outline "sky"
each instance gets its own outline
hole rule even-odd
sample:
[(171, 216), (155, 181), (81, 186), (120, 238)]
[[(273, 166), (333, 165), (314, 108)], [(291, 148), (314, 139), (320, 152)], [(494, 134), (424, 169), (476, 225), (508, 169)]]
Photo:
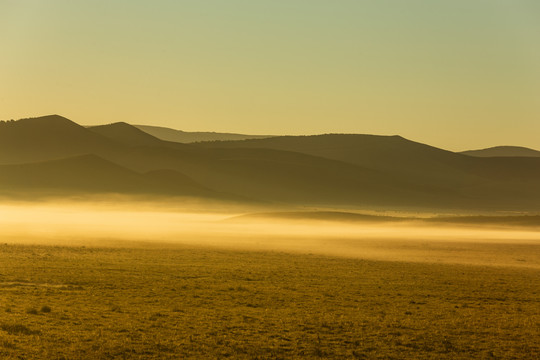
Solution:
[(295, 134), (352, 133), (396, 135), (451, 150), (462, 150), (499, 145), (518, 145), (540, 149), (540, 2), (535, 0), (155, 0), (0, 0), (0, 119), (7, 120), (51, 114), (63, 115), (80, 124), (104, 124), (118, 121), (170, 127), (187, 131), (213, 131), (255, 134)]

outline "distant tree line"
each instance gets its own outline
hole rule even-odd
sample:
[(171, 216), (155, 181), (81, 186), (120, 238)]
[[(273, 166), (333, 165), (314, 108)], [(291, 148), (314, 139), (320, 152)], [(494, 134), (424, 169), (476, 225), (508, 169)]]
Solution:
[(11, 119), (9, 120), (0, 120), (0, 124), (4, 124), (11, 123), (21, 120), (25, 120), (34, 119), (37, 117), (30, 117), (28, 118), (22, 118), (18, 120)]

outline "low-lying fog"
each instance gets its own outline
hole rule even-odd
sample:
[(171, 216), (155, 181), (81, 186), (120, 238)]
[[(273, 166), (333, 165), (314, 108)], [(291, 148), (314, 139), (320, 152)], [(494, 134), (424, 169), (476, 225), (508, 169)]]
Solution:
[(229, 220), (234, 217), (245, 213), (236, 208), (227, 213), (224, 208), (189, 211), (162, 205), (151, 205), (135, 202), (112, 205), (100, 203), (96, 204), (67, 203), (63, 204), (0, 204), (0, 240), (4, 243), (14, 243), (89, 246), (173, 246), (177, 244), (260, 251), (277, 251), (399, 261), (455, 263), (480, 265), (513, 266), (540, 268), (540, 231), (534, 229), (471, 227), (407, 222), (389, 223), (357, 223), (298, 221), (265, 218)]

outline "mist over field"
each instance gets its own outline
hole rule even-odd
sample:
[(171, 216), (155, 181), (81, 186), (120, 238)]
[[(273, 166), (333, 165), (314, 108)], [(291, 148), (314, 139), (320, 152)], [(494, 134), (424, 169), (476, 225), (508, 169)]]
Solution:
[(28, 358), (45, 359), (65, 357), (75, 359), (102, 358), (187, 359), (232, 357), (242, 359), (318, 358), (339, 359), (376, 358), (438, 358), (443, 359), (495, 357), (525, 359), (540, 355), (539, 336), (540, 221), (536, 214), (473, 214), (310, 208), (222, 202), (194, 199), (135, 198), (102, 194), (99, 198), (61, 198), (37, 201), (4, 200), (0, 206), (0, 335), (0, 356), (7, 359)]
[(466, 154), (448, 151), (397, 136), (334, 134), (266, 137), (226, 133), (182, 132), (173, 129), (137, 126), (122, 122), (88, 127), (56, 114), (42, 117), (0, 122), (0, 303), (0, 357), (8, 359), (101, 358), (123, 359), (232, 358), (248, 359), (317, 358), (533, 358), (540, 353), (539, 338), (540, 206), (540, 159), (532, 148), (499, 147)]
[[(240, 208), (235, 209), (238, 213), (226, 212), (222, 209), (209, 210), (209, 206), (203, 203), (185, 208), (166, 204), (130, 202), (115, 205), (100, 203), (66, 203), (6, 204), (0, 205), (0, 236), (3, 242), (14, 243), (80, 246), (121, 246), (151, 246), (187, 245), (238, 250), (273, 251), (395, 261), (529, 267), (540, 268), (540, 233), (537, 227), (504, 225), (500, 220), (491, 224), (473, 224), (431, 223), (426, 221), (434, 217), (411, 218), (404, 216), (387, 218), (370, 215), (366, 221), (337, 221), (326, 213), (316, 221), (288, 216), (288, 212), (280, 213), (282, 217), (272, 217), (272, 214), (240, 212)], [(314, 212), (304, 212), (308, 215)]]
[(434, 0), (342, 1), (313, 0), (261, 1), (79, 1), (51, 0), (43, 1), (0, 1), (0, 29), (2, 36), (0, 103), (0, 360), (82, 360), (243, 359), (247, 360), (346, 359), (540, 359), (540, 77), (540, 2), (528, 0), (496, 1)]

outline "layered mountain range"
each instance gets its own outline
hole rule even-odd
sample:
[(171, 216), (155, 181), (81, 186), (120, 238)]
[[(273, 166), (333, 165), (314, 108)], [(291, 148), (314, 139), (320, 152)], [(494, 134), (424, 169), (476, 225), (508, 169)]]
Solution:
[[(121, 194), (174, 197), (191, 197), (231, 201), (350, 208), (373, 207), (422, 209), (462, 209), (540, 211), (540, 156), (473, 156), (444, 150), (395, 136), (340, 134), (262, 137), (234, 134), (219, 134), (220, 140), (190, 143), (163, 140), (127, 123), (85, 127), (58, 115), (47, 116), (0, 123), (0, 195), (7, 197), (32, 197), (89, 194)], [(192, 142), (205, 139), (191, 136)]]

